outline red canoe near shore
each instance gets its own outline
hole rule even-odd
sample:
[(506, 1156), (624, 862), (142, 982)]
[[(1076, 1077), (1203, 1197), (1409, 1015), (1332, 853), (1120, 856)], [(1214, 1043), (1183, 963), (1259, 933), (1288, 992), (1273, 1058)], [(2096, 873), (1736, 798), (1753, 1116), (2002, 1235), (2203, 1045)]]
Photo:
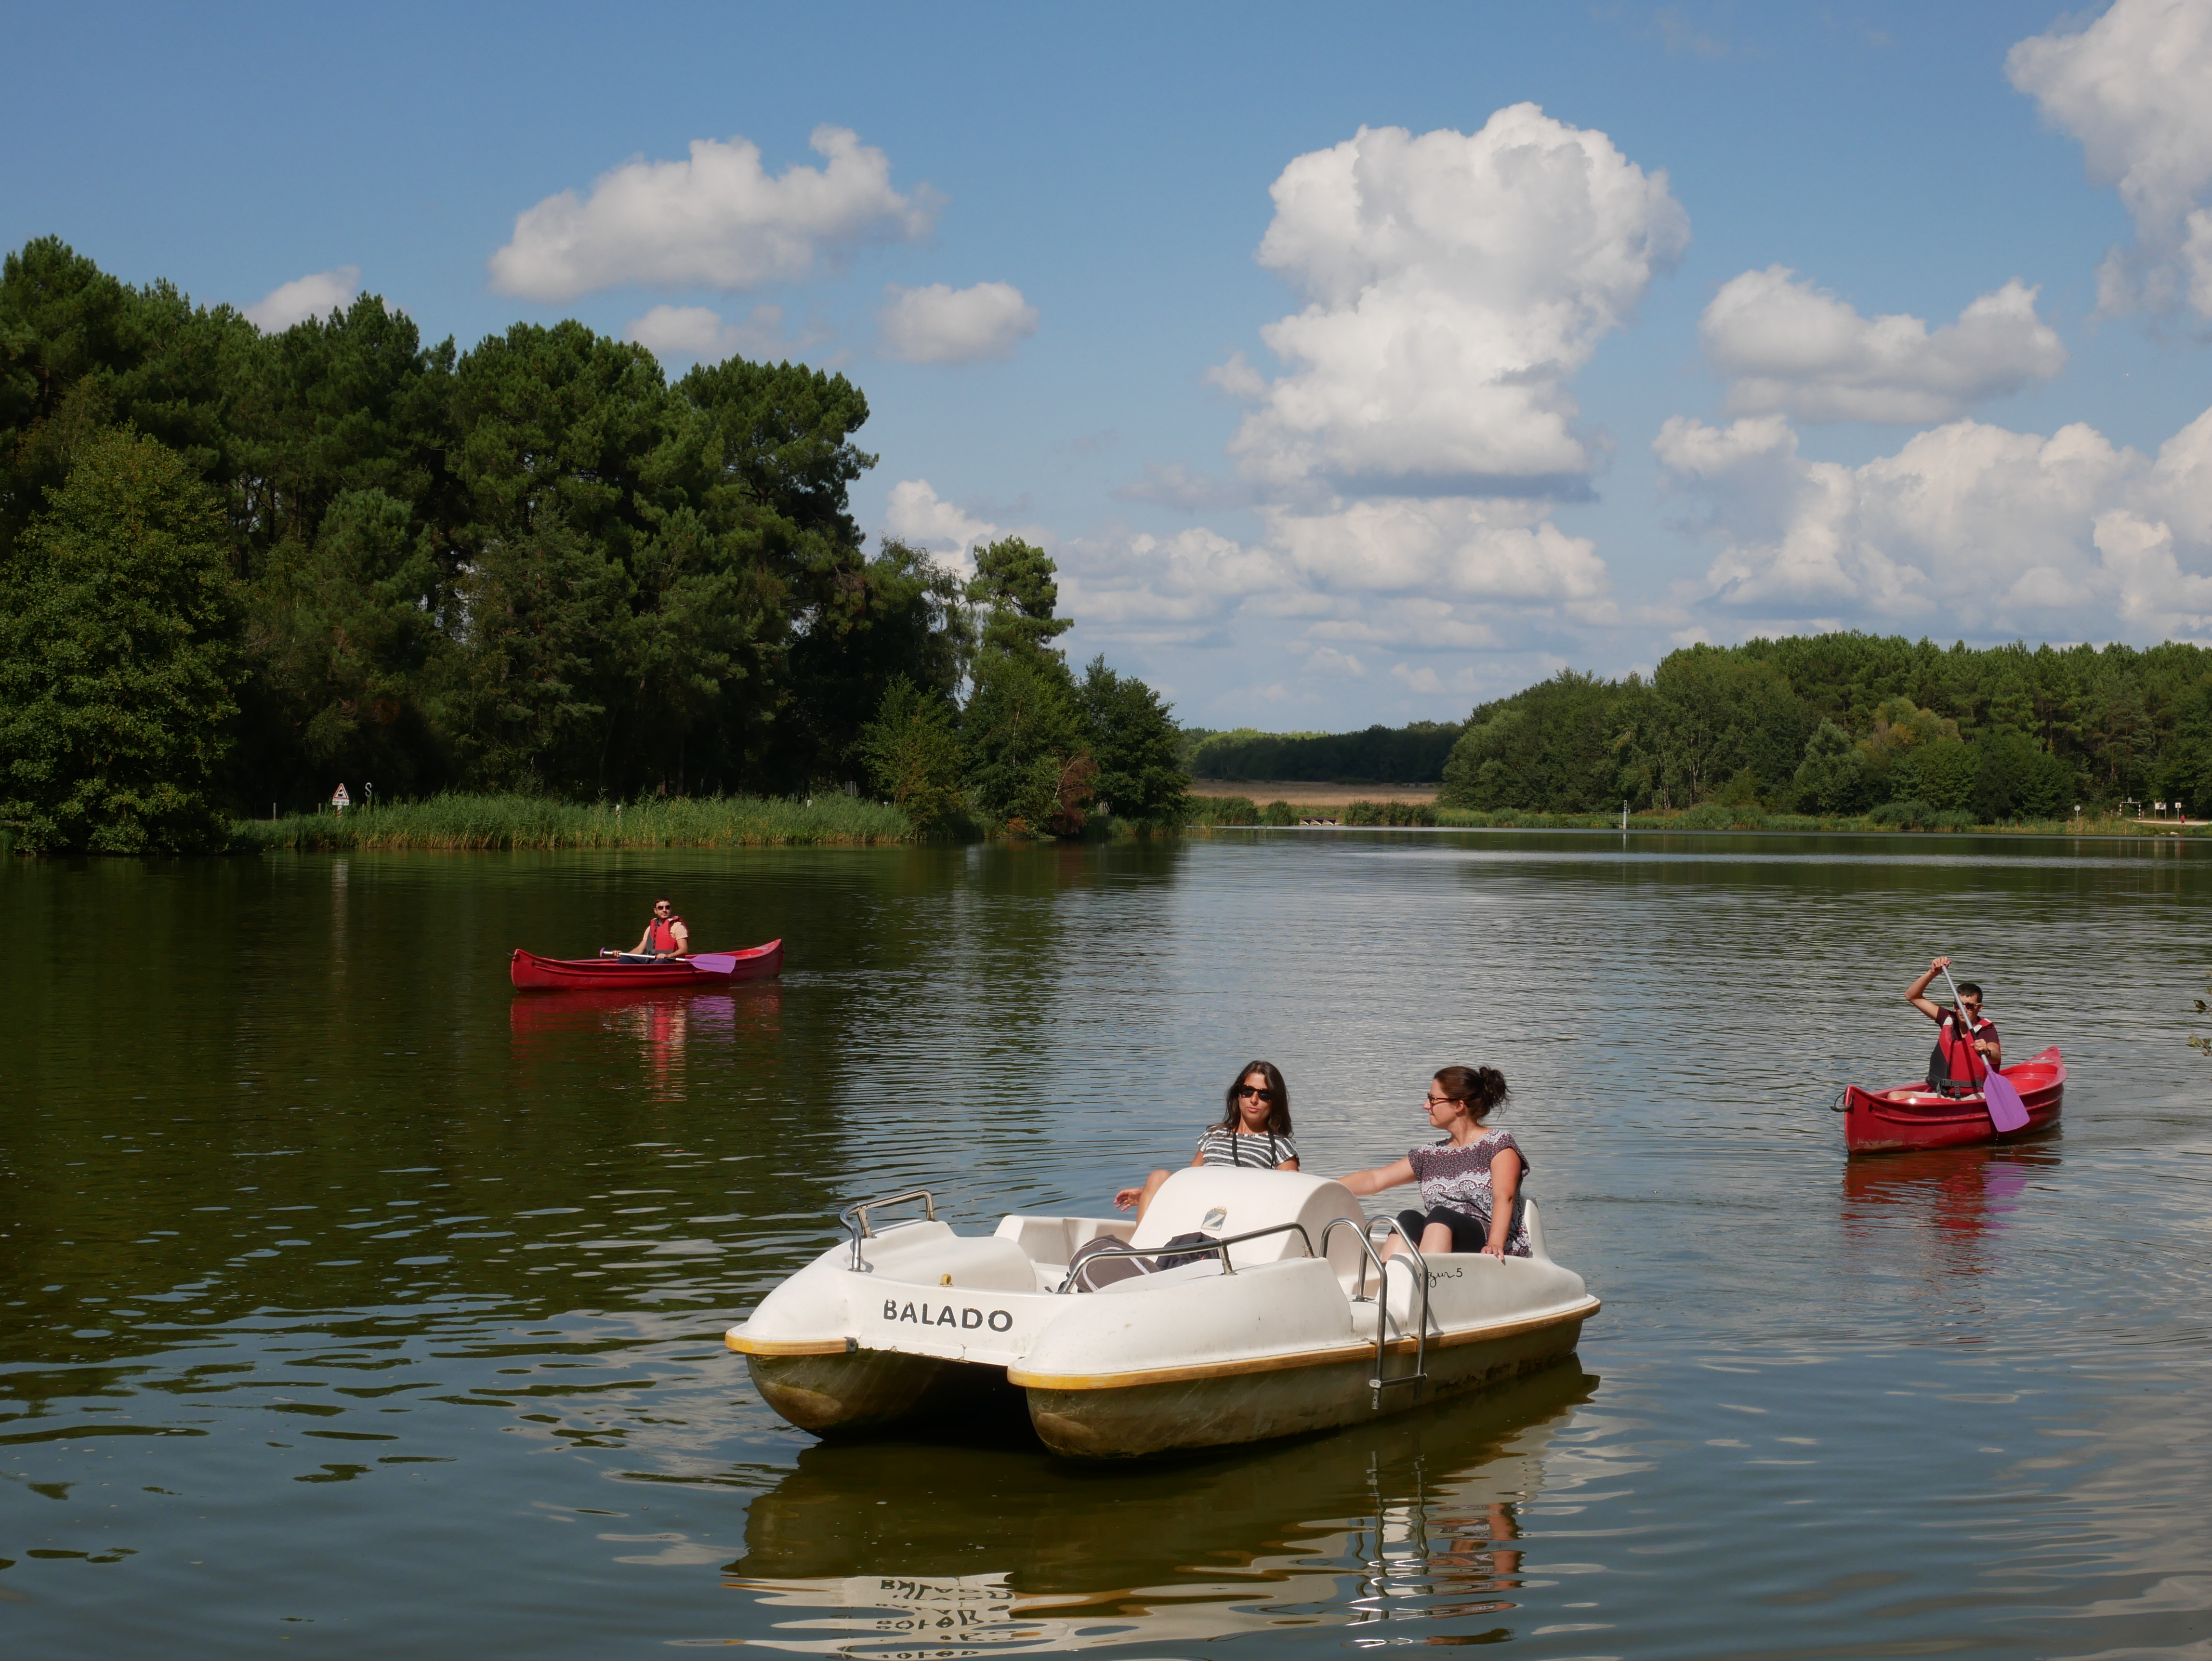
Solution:
[(2059, 1050), (2054, 1046), (2017, 1065), (2002, 1069), (2002, 1075), (2016, 1087), (2029, 1118), (2021, 1129), (1998, 1134), (1980, 1094), (1949, 1098), (1917, 1083), (1875, 1092), (1849, 1086), (1844, 1102), (1847, 1151), (1853, 1153), (1936, 1148), (2020, 1140), (2051, 1128), (2060, 1116), (2066, 1072)]
[(734, 952), (694, 953), (687, 958), (628, 964), (611, 958), (562, 960), (543, 957), (517, 947), (511, 957), (511, 980), (517, 989), (536, 991), (597, 991), (727, 987), (734, 983), (779, 977), (783, 956), (781, 939), (757, 946)]

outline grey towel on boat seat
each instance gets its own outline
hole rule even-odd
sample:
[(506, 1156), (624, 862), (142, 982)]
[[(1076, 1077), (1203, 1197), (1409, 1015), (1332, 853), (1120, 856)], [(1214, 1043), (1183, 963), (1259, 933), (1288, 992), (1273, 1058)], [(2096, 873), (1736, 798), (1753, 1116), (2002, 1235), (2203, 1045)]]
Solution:
[(1108, 1250), (1127, 1247), (1129, 1242), (1118, 1237), (1103, 1236), (1085, 1244), (1072, 1256), (1069, 1265), (1076, 1292), (1095, 1292), (1104, 1286), (1198, 1261), (1204, 1254), (1175, 1249), (1210, 1244), (1214, 1238), (1200, 1232), (1177, 1235), (1164, 1243), (1165, 1251), (1157, 1258), (1139, 1256), (1101, 1256)]

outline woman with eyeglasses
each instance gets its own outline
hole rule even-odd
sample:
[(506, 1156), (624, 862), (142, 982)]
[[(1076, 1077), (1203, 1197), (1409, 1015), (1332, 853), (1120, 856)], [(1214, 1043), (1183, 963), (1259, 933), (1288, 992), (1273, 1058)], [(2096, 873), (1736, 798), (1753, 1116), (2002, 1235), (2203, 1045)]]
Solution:
[[(1287, 1087), (1280, 1071), (1273, 1062), (1262, 1060), (1249, 1062), (1227, 1090), (1224, 1115), (1201, 1135), (1191, 1166), (1223, 1165), (1296, 1171), (1298, 1168), (1298, 1153), (1293, 1140)], [(1153, 1171), (1142, 1185), (1117, 1191), (1114, 1202), (1120, 1209), (1135, 1208), (1140, 1221), (1156, 1191), (1173, 1173), (1164, 1169)]]
[(1424, 1254), (1481, 1253), (1497, 1256), (1531, 1255), (1521, 1186), (1528, 1165), (1510, 1132), (1487, 1127), (1486, 1119), (1504, 1106), (1510, 1092), (1496, 1068), (1450, 1066), (1434, 1074), (1425, 1104), (1431, 1125), (1446, 1134), (1444, 1141), (1415, 1148), (1391, 1165), (1350, 1174), (1340, 1180), (1356, 1195), (1365, 1196), (1409, 1183), (1419, 1183), (1423, 1209), (1400, 1212), (1397, 1221)]

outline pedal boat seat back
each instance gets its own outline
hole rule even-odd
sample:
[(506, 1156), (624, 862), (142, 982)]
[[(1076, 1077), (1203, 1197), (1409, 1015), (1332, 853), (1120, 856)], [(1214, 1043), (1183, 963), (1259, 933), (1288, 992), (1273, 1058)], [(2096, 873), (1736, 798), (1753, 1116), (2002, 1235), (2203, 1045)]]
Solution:
[[(1133, 1250), (1158, 1253), (1178, 1236), (1204, 1235), (1218, 1240), (1268, 1229), (1280, 1230), (1230, 1247), (1235, 1269), (1255, 1267), (1318, 1252), (1328, 1222), (1344, 1217), (1358, 1226), (1363, 1214), (1352, 1192), (1334, 1179), (1256, 1169), (1191, 1167), (1177, 1171), (1158, 1190), (1143, 1220), (1132, 1229), (1126, 1221), (1009, 1215), (999, 1226), (998, 1238), (1016, 1242), (1037, 1268), (1041, 1289), (1056, 1291), (1074, 1254), (1093, 1239), (1121, 1238)], [(1340, 1269), (1354, 1266), (1360, 1253), (1341, 1229), (1329, 1243), (1329, 1258)], [(1220, 1274), (1218, 1259), (1209, 1254), (1201, 1263), (1182, 1266)], [(1138, 1289), (1135, 1281), (1111, 1281), (1127, 1291)]]

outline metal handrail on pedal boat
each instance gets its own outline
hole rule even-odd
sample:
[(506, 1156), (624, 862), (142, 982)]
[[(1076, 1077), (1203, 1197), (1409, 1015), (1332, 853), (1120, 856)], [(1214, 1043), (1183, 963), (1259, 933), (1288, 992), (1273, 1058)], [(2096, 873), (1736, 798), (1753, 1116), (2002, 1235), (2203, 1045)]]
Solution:
[[(1367, 1263), (1373, 1261), (1377, 1269), (1376, 1346), (1374, 1377), (1370, 1377), (1371, 1409), (1380, 1411), (1383, 1390), (1393, 1385), (1422, 1383), (1425, 1378), (1425, 1338), (1430, 1319), (1430, 1277), (1422, 1252), (1394, 1216), (1367, 1220), (1340, 1217), (1332, 1219), (1322, 1231), (1322, 1250), (1325, 1255), (1330, 1236), (1339, 1226), (1358, 1226), (1353, 1237), (1364, 1250), (1352, 1302), (1370, 1301), (1364, 1292)], [(1376, 1253), (1370, 1236), (1377, 1225), (1385, 1226), (1402, 1241), (1412, 1261), (1407, 1265), (1419, 1293), (1415, 1369), (1411, 1374), (1393, 1378), (1383, 1378), (1388, 1338), (1388, 1269), (1392, 1260)]]
[(927, 1221), (936, 1221), (933, 1196), (929, 1189), (915, 1189), (852, 1205), (838, 1215), (852, 1235), (852, 1271), (872, 1274), (873, 1268), (862, 1258), (862, 1241), (876, 1236), (868, 1220), (869, 1210), (919, 1198), (924, 1202)]
[(1236, 1273), (1226, 1249), (1237, 1244), (1291, 1231), (1298, 1232), (1309, 1259), (1316, 1256), (1310, 1237), (1302, 1223), (1292, 1221), (1201, 1244), (1136, 1248), (1128, 1244), (1092, 1251), (1080, 1265), (1071, 1266), (1055, 1295), (1067, 1294), (1083, 1268), (1100, 1260), (1111, 1257), (1145, 1257), (1155, 1256), (1176, 1256), (1219, 1255), (1224, 1275)]

